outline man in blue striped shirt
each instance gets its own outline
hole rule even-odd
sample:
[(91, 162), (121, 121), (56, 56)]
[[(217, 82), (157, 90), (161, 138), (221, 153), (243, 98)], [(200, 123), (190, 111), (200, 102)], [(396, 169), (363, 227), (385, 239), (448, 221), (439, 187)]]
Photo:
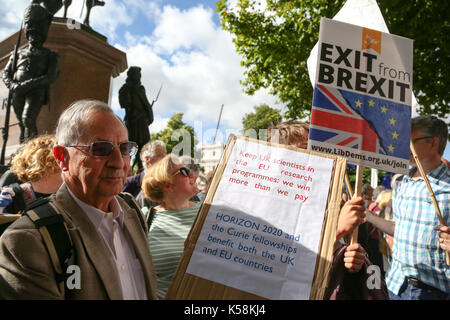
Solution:
[[(445, 260), (445, 251), (439, 246), (439, 232), (435, 229), (439, 222), (430, 194), (411, 154), (410, 163), (413, 167), (408, 175), (404, 176), (393, 188), (393, 200), (394, 222), (389, 222), (372, 214), (367, 214), (367, 220), (383, 231), (394, 236), (392, 264), (386, 280), (391, 300), (409, 300), (450, 299), (450, 269)], [(421, 164), (435, 195), (444, 220), (449, 226), (450, 218), (450, 171), (441, 160), (448, 137), (448, 129), (445, 122), (433, 116), (420, 116), (412, 119), (411, 139)]]

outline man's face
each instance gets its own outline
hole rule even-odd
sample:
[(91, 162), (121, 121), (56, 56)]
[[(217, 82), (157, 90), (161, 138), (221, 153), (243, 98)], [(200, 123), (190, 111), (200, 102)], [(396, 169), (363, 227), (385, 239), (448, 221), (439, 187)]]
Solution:
[(122, 155), (117, 145), (122, 142), (128, 141), (127, 131), (120, 121), (112, 114), (102, 112), (94, 113), (85, 128), (84, 133), (77, 145), (89, 145), (93, 142), (98, 141), (108, 141), (116, 145), (113, 151), (108, 157), (97, 157), (90, 154), (89, 150), (82, 148), (67, 148), (69, 154), (68, 163), (69, 170), (65, 170), (65, 180), (72, 192), (81, 200), (100, 209), (96, 204), (100, 203), (107, 204), (116, 195), (121, 192), (130, 167), (130, 157)]
[[(437, 137), (431, 137), (428, 134), (424, 133), (420, 130), (413, 130), (411, 133), (411, 139), (418, 158), (420, 162), (426, 162), (428, 158), (434, 156), (437, 151), (433, 150), (436, 149), (435, 145), (439, 142)], [(410, 152), (410, 163), (412, 166), (416, 166), (416, 162), (413, 156), (412, 152)]]

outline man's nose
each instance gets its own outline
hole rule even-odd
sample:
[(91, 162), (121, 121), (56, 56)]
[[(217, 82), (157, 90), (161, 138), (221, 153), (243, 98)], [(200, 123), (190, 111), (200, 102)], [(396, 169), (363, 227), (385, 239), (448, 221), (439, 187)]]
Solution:
[[(112, 166), (123, 167), (124, 164), (126, 160), (125, 161), (124, 157), (121, 152), (119, 146), (115, 145), (113, 150), (108, 159), (108, 164)], [(126, 158), (129, 158), (127, 155)]]

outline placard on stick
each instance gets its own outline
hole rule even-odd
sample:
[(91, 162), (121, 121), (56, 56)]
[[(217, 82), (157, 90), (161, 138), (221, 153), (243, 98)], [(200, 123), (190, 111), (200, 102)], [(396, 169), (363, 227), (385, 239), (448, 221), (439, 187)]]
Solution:
[(413, 41), (402, 37), (333, 20), (322, 18), (320, 27), (316, 75), (308, 145), (308, 149), (323, 153), (345, 156), (349, 163), (396, 173), (407, 174), (410, 154), (409, 145), (411, 124)]
[(331, 265), (346, 165), (345, 158), (327, 155), (283, 145), (274, 144), (243, 137), (231, 136), (228, 142), (207, 195), (185, 243), (185, 248), (175, 276), (166, 296), (167, 299), (323, 299)]

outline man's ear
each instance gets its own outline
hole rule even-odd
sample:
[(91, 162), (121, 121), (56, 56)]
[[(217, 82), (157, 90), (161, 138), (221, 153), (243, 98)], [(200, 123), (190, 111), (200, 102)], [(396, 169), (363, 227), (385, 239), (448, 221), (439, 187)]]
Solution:
[(62, 171), (67, 171), (69, 167), (68, 166), (69, 155), (67, 150), (64, 146), (56, 145), (53, 148), (53, 153), (55, 158), (58, 165)]
[(436, 149), (437, 154), (438, 153), (439, 147), (440, 142), (439, 137), (435, 136), (434, 138), (433, 136), (432, 144), (432, 148)]

